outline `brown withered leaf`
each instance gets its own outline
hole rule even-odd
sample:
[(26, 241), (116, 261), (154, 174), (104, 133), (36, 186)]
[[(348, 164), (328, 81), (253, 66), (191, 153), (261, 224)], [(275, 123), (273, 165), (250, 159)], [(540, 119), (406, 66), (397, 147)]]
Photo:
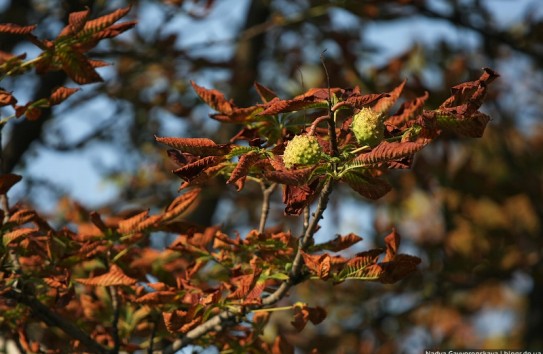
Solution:
[(186, 181), (180, 186), (179, 190), (183, 189), (189, 186), (196, 186), (201, 185), (205, 183), (210, 179), (217, 175), (222, 169), (226, 167), (227, 163), (226, 162), (222, 162), (218, 164), (208, 167), (204, 169), (196, 175), (192, 177), (190, 181)]
[(390, 97), (388, 93), (382, 93), (378, 94), (368, 94), (364, 95), (360, 94), (354, 94), (347, 98), (343, 101), (339, 102), (332, 107), (332, 111), (336, 111), (338, 109), (343, 106), (349, 106), (358, 109), (360, 109), (381, 99), (386, 97)]
[(256, 83), (255, 81), (254, 86), (261, 99), (263, 103), (266, 103), (277, 97), (277, 94), (270, 89), (264, 86), (257, 82)]
[(266, 104), (264, 110), (258, 114), (261, 115), (274, 115), (281, 113), (296, 111), (312, 108), (324, 108), (328, 107), (328, 98), (329, 93), (333, 95), (342, 91), (340, 88), (331, 88), (329, 91), (328, 88), (312, 88), (305, 93), (288, 100), (283, 100), (276, 98), (273, 99)]
[(304, 329), (308, 321), (311, 321), (314, 325), (321, 323), (325, 319), (327, 314), (325, 310), (319, 306), (315, 307), (310, 307), (305, 304), (301, 303), (297, 303), (294, 308), (295, 313), (293, 321), (291, 323), (299, 332)]
[(37, 212), (31, 209), (20, 209), (11, 215), (9, 221), (10, 223), (14, 223), (18, 225), (20, 225), (33, 221), (37, 216)]
[(482, 136), (487, 125), (490, 120), (489, 116), (478, 111), (468, 116), (464, 113), (467, 108), (467, 104), (462, 106), (443, 109), (436, 111), (425, 111), (425, 116), (436, 120), (438, 127), (445, 131), (455, 133), (467, 137), (478, 138)]
[(202, 319), (202, 315), (197, 313), (198, 306), (194, 305), (189, 308), (189, 311), (175, 310), (172, 312), (164, 312), (163, 315), (164, 322), (167, 329), (170, 333), (185, 333), (189, 331), (201, 323)]
[(144, 220), (148, 218), (149, 214), (149, 210), (145, 210), (145, 211), (139, 213), (125, 220), (121, 221), (118, 225), (118, 229), (119, 233), (124, 234), (130, 233), (132, 232), (139, 231), (138, 227)]
[(131, 285), (136, 284), (137, 280), (128, 276), (123, 272), (121, 268), (114, 264), (112, 264), (108, 272), (104, 274), (97, 276), (89, 278), (82, 278), (74, 279), (78, 282), (85, 285), (96, 286), (110, 286), (127, 285)]
[(213, 140), (206, 138), (189, 138), (167, 137), (154, 137), (159, 142), (179, 150), (183, 152), (198, 156), (219, 156), (228, 154), (231, 150), (231, 144), (216, 144)]
[(488, 68), (483, 68), (484, 72), (478, 80), (467, 82), (454, 86), (451, 90), (453, 96), (450, 97), (440, 105), (439, 109), (449, 108), (468, 104), (470, 108), (466, 109), (466, 114), (472, 114), (480, 107), (486, 94), (487, 86), (489, 84), (499, 77), (497, 73)]
[(318, 195), (322, 187), (320, 184), (320, 179), (316, 179), (308, 185), (295, 186), (293, 185), (287, 185), (283, 187), (283, 203), (286, 204), (285, 213), (287, 215), (300, 215), (305, 207), (313, 202)]
[(0, 89), (0, 107), (8, 105), (14, 105), (18, 102), (17, 101), (13, 95), (9, 92), (6, 91), (2, 89)]
[(0, 24), (0, 32), (5, 33), (13, 34), (22, 35), (30, 34), (37, 26), (38, 25), (22, 26), (11, 23), (3, 23), (5, 24)]
[(2, 241), (4, 246), (6, 246), (15, 241), (26, 237), (30, 235), (34, 234), (40, 230), (36, 228), (20, 228), (22, 229), (18, 229), (5, 233), (2, 237)]
[(60, 87), (55, 89), (49, 98), (49, 103), (51, 106), (60, 104), (62, 102), (76, 92), (80, 90), (80, 88), (74, 88)]
[(8, 173), (0, 175), (0, 194), (5, 194), (10, 190), (12, 186), (19, 182), (22, 178), (22, 176), (15, 174), (11, 173)]
[(419, 264), (420, 264), (421, 260), (419, 257), (403, 254), (397, 254), (394, 259), (388, 262), (384, 262), (379, 264), (384, 271), (381, 273), (379, 281), (386, 284), (391, 284), (396, 282), (404, 278), (408, 275), (416, 271)]
[(89, 34), (96, 33), (110, 26), (123, 17), (127, 15), (130, 10), (130, 7), (126, 7), (124, 8), (118, 9), (110, 13), (92, 20), (86, 21), (80, 35), (85, 36)]
[(177, 296), (177, 292), (170, 290), (162, 290), (160, 291), (156, 291), (145, 294), (139, 297), (135, 301), (136, 303), (141, 304), (154, 305), (171, 303), (175, 298)]
[(194, 203), (202, 190), (198, 188), (195, 188), (175, 198), (167, 208), (162, 216), (162, 220), (164, 221), (173, 219), (177, 217), (186, 211), (190, 208), (194, 206)]
[(70, 13), (68, 23), (63, 29), (57, 37), (62, 37), (71, 35), (76, 33), (82, 30), (88, 18), (90, 11), (89, 9), (81, 11), (75, 12)]
[(191, 85), (198, 96), (209, 106), (215, 110), (227, 115), (231, 115), (236, 107), (232, 100), (227, 100), (221, 92), (217, 90), (213, 89), (207, 89), (196, 84), (195, 82), (191, 81)]
[(221, 122), (226, 123), (243, 123), (260, 120), (262, 119), (257, 115), (265, 109), (260, 105), (257, 105), (244, 108), (234, 108), (230, 114), (221, 113), (211, 114), (210, 117)]
[(400, 129), (406, 127), (406, 123), (414, 119), (418, 116), (422, 114), (424, 105), (429, 96), (428, 91), (422, 96), (417, 98), (411, 101), (404, 102), (396, 114), (391, 116), (386, 119), (385, 124)]
[(211, 168), (217, 166), (225, 160), (223, 156), (207, 156), (187, 164), (173, 171), (174, 174), (188, 182), (192, 181), (199, 176), (202, 172)]
[(377, 104), (372, 107), (374, 111), (381, 113), (384, 113), (390, 109), (396, 102), (400, 96), (406, 83), (405, 79), (404, 81), (390, 92), (387, 97), (380, 99), (377, 103)]
[(240, 157), (238, 162), (236, 166), (232, 172), (230, 178), (226, 181), (227, 184), (236, 182), (241, 178), (247, 176), (249, 170), (254, 164), (260, 160), (260, 154), (252, 150), (251, 152), (244, 154)]
[(478, 80), (468, 82), (457, 85), (451, 89), (452, 96), (442, 103), (438, 109), (430, 112), (426, 111), (424, 112), (426, 116), (437, 120), (437, 125), (441, 128), (468, 137), (481, 137), (486, 126), (490, 119), (488, 116), (478, 111), (487, 92), (488, 85), (496, 79), (499, 75), (490, 69), (485, 68), (483, 73)]
[(384, 259), (382, 261), (387, 262), (393, 259), (396, 255), (400, 245), (400, 236), (394, 228), (385, 238), (386, 250), (386, 254)]
[(111, 26), (98, 32), (92, 36), (92, 41), (89, 46), (84, 49), (88, 50), (92, 49), (97, 41), (108, 38), (113, 38), (134, 27), (137, 23), (137, 21), (128, 21), (114, 25)]
[(377, 264), (379, 256), (384, 252), (380, 248), (366, 251), (357, 254), (346, 262), (336, 276), (337, 282), (338, 283), (350, 278), (355, 279), (359, 279), (374, 280), (378, 279), (381, 272), (381, 268)]
[(290, 170), (284, 169), (272, 171), (266, 171), (264, 174), (266, 178), (270, 181), (275, 182), (286, 185), (300, 186), (301, 185), (306, 184), (313, 171), (315, 170), (316, 166), (310, 166), (308, 167)]
[(324, 243), (318, 244), (311, 247), (311, 250), (317, 251), (318, 250), (326, 250), (334, 252), (338, 252), (346, 249), (357, 243), (362, 240), (362, 238), (353, 233), (344, 236), (338, 235), (333, 239)]
[(327, 280), (330, 276), (331, 266), (331, 259), (330, 255), (326, 253), (319, 255), (311, 255), (306, 253), (302, 251), (301, 253), (303, 257), (305, 265), (310, 270), (312, 274), (314, 274), (323, 280)]
[(99, 82), (103, 81), (102, 77), (97, 72), (86, 56), (78, 50), (67, 46), (63, 51), (57, 53), (56, 57), (58, 58), (61, 63), (62, 69), (72, 80), (81, 85)]
[[(260, 295), (264, 289), (264, 283), (261, 282), (257, 287), (258, 282), (257, 281), (262, 271), (263, 270), (257, 267), (253, 267), (253, 273), (245, 275), (238, 276), (230, 279), (230, 283), (233, 285), (235, 290), (226, 297), (229, 299), (238, 299), (247, 301), (256, 300), (260, 301)], [(251, 294), (252, 298), (248, 298), (249, 294)], [(256, 286), (257, 288), (253, 293)]]
[(426, 146), (430, 141), (429, 139), (425, 139), (417, 142), (412, 142), (408, 141), (404, 142), (390, 142), (384, 141), (369, 152), (358, 155), (354, 160), (365, 164), (366, 165), (378, 165), (379, 163), (397, 160), (412, 156)]
[(354, 190), (364, 197), (372, 200), (376, 200), (382, 197), (388, 193), (392, 188), (388, 182), (382, 178), (373, 176), (369, 174), (355, 171), (351, 171), (346, 173), (341, 180), (346, 183)]

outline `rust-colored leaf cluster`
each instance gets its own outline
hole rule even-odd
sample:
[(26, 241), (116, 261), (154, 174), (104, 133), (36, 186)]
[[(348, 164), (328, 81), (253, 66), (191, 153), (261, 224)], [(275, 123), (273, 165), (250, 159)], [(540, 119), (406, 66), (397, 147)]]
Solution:
[[(445, 131), (473, 137), (481, 136), (489, 117), (478, 111), (488, 86), (498, 75), (489, 69), (485, 69), (481, 77), (477, 80), (454, 86), (451, 97), (435, 110), (426, 110), (423, 105), (429, 97), (428, 93), (414, 99), (403, 102), (396, 112), (389, 113), (401, 96), (405, 81), (388, 93), (364, 94), (359, 89), (325, 88), (314, 88), (292, 99), (280, 99), (269, 89), (260, 84), (255, 85), (263, 103), (241, 109), (217, 91), (192, 84), (200, 98), (218, 112), (210, 116), (222, 122), (241, 124), (242, 128), (229, 143), (220, 144), (204, 138), (156, 137), (158, 141), (175, 148), (168, 153), (180, 167), (173, 172), (185, 181), (181, 188), (201, 184), (214, 176), (221, 175), (230, 183), (235, 183), (238, 189), (243, 188), (245, 180), (249, 178), (267, 183), (279, 183), (283, 185), (283, 198), (286, 214), (298, 215), (318, 196), (325, 181), (329, 178), (343, 182), (366, 199), (379, 199), (390, 191), (391, 187), (384, 177), (388, 170), (410, 168), (414, 155)], [(316, 163), (308, 166), (301, 165), (288, 169), (282, 161), (285, 148), (294, 136), (306, 134), (315, 136), (323, 152)], [(370, 146), (355, 138), (353, 134), (353, 116), (367, 108), (379, 115), (383, 126), (360, 128), (382, 130), (371, 133), (382, 137), (378, 144)], [(296, 113), (303, 113), (304, 120)]]
[[(0, 33), (23, 36), (31, 43), (38, 47), (42, 51), (36, 58), (26, 61), (26, 54), (16, 55), (0, 51), (0, 81), (7, 76), (20, 75), (35, 67), (37, 74), (44, 74), (50, 71), (63, 71), (76, 83), (81, 85), (104, 81), (95, 69), (109, 65), (103, 61), (91, 59), (86, 54), (102, 40), (115, 37), (135, 26), (136, 21), (130, 21), (114, 24), (129, 13), (130, 8), (126, 7), (94, 19), (89, 19), (90, 9), (70, 14), (68, 23), (54, 40), (40, 39), (32, 33), (38, 25), (24, 26), (10, 23), (0, 24)], [(42, 110), (61, 103), (78, 90), (79, 88), (60, 87), (53, 90), (49, 96), (19, 106), (13, 93), (0, 89), (0, 106), (12, 106), (16, 117), (26, 116), (30, 120), (39, 119), (42, 114)]]

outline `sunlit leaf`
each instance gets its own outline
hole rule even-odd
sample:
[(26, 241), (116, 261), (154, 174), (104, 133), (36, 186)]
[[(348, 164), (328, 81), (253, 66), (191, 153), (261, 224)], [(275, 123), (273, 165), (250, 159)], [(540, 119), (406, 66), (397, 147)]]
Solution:
[(114, 264), (112, 264), (108, 272), (104, 274), (97, 276), (89, 278), (79, 278), (75, 280), (82, 284), (94, 286), (110, 286), (127, 285), (131, 285), (136, 284), (137, 280), (128, 276), (123, 272), (121, 268)]
[(22, 26), (16, 24), (8, 23), (3, 23), (5, 24), (0, 24), (0, 32), (5, 33), (23, 35), (31, 33), (37, 26), (38, 25)]

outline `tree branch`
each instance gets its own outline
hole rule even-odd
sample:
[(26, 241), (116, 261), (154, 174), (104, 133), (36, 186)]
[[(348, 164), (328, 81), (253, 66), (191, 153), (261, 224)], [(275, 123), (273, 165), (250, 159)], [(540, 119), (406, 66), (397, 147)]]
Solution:
[(33, 315), (37, 317), (48, 325), (51, 326), (57, 327), (70, 337), (81, 342), (87, 349), (94, 353), (102, 354), (108, 354), (109, 350), (103, 347), (96, 342), (86, 333), (69, 321), (64, 319), (52, 311), (50, 308), (34, 298), (23, 293), (13, 290), (9, 290), (2, 295), (5, 297), (10, 298), (16, 300), (16, 301), (29, 307)]
[(262, 189), (263, 195), (263, 199), (262, 204), (260, 221), (259, 226), (259, 233), (261, 234), (264, 232), (265, 226), (269, 212), (270, 202), (270, 198), (277, 185), (277, 183), (275, 183), (271, 184), (267, 189), (265, 185), (261, 180), (260, 184)]

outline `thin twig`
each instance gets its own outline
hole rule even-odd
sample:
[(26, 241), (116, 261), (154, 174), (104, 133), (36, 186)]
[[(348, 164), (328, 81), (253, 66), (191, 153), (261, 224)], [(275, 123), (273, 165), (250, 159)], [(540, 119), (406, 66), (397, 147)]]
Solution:
[(265, 226), (269, 212), (270, 206), (270, 198), (278, 183), (271, 184), (267, 189), (264, 182), (260, 181), (261, 189), (262, 187), (263, 197), (261, 210), (261, 214), (258, 233), (259, 232), (260, 234), (264, 233)]
[(305, 233), (309, 226), (310, 218), (310, 207), (308, 204), (303, 210), (303, 230), (302, 234), (306, 234)]
[(3, 224), (7, 223), (9, 221), (10, 217), (10, 211), (9, 202), (7, 194), (3, 193), (4, 194), (0, 194), (0, 202), (1, 208), (4, 214), (3, 220)]
[(172, 354), (185, 346), (189, 344), (194, 340), (200, 337), (213, 330), (220, 331), (226, 323), (233, 321), (240, 315), (236, 313), (231, 311), (223, 311), (197, 327), (190, 331), (186, 333), (183, 337), (178, 339), (172, 343), (169, 347), (160, 352), (166, 354)]

